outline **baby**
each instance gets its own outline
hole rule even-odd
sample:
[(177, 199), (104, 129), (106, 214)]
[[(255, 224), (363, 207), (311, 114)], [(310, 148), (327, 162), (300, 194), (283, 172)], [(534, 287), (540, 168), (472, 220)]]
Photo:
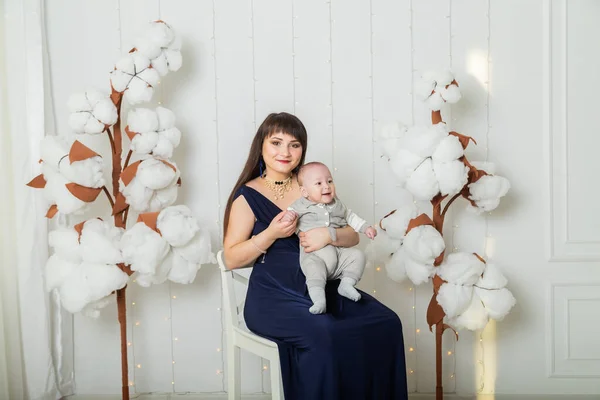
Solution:
[[(302, 166), (298, 172), (298, 179), (302, 197), (291, 205), (283, 219), (290, 220), (295, 217), (294, 212), (298, 217), (297, 233), (301, 231), (305, 232), (318, 227), (328, 227), (333, 242), (337, 239), (335, 228), (339, 228), (349, 225), (357, 232), (365, 233), (372, 240), (377, 234), (376, 230), (350, 210), (336, 197), (335, 186), (330, 171), (327, 166), (319, 162), (312, 162)], [(354, 301), (360, 300), (361, 296), (354, 286), (361, 279), (365, 266), (365, 257), (363, 252), (357, 248), (344, 248), (328, 245), (321, 249), (307, 254), (301, 245), (300, 250), (300, 266), (306, 277), (309, 295), (313, 303), (309, 310), (312, 314), (320, 314), (326, 312), (325, 284), (328, 279), (333, 280), (341, 277), (341, 282), (338, 288), (339, 294)]]

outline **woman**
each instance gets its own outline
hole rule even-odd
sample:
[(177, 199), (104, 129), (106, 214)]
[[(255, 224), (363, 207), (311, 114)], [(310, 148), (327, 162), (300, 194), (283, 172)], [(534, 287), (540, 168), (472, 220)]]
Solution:
[(338, 281), (328, 282), (326, 287), (327, 313), (315, 316), (308, 311), (312, 303), (308, 295), (304, 277), (299, 264), (299, 245), (303, 246), (306, 252), (316, 251), (328, 244), (350, 248), (358, 243), (358, 236), (350, 226), (336, 230), (337, 240), (333, 243), (327, 227), (317, 228), (295, 236), (296, 220), (283, 220), (287, 207), (301, 196), (295, 173), (304, 162), (307, 145), (307, 134), (304, 126), (298, 118), (288, 113), (270, 114), (261, 125), (251, 145), (249, 157), (227, 203), (224, 220), (224, 256), (226, 265), (231, 269), (254, 263), (246, 298), (244, 317), (249, 330), (278, 343), (284, 390), (285, 400), (367, 400), (407, 399), (406, 371), (401, 323), (396, 314), (367, 294), (362, 292), (362, 299), (356, 303), (337, 294)]

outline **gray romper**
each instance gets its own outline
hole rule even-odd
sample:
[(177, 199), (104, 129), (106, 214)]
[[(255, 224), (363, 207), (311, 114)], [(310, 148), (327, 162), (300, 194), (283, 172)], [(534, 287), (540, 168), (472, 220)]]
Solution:
[[(364, 253), (359, 248), (345, 248), (328, 245), (321, 249), (310, 253), (304, 253), (304, 248), (300, 245), (300, 262), (301, 268), (307, 279), (307, 287), (325, 287), (326, 281), (346, 277), (354, 279), (358, 282), (361, 278), (364, 270), (366, 261)], [(364, 233), (368, 226), (366, 222), (345, 206), (340, 200), (336, 199), (329, 204), (315, 203), (301, 196), (287, 209), (295, 211), (298, 215), (298, 222), (296, 233), (301, 231), (305, 232), (314, 228), (327, 227), (334, 242), (337, 238), (335, 229), (349, 225), (357, 232)]]

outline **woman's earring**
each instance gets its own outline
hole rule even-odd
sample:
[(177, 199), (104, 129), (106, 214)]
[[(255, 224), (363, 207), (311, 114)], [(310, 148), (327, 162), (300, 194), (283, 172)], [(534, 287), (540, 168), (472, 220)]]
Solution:
[(259, 160), (259, 167), (260, 175), (258, 176), (262, 177), (263, 175), (263, 164), (262, 160), (263, 159)]

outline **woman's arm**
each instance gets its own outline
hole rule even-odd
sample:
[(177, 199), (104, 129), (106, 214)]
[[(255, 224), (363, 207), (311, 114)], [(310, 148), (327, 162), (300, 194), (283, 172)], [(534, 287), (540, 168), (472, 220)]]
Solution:
[(355, 232), (353, 228), (349, 226), (344, 226), (346, 227), (336, 229), (336, 234), (337, 238), (333, 242), (328, 228), (315, 228), (308, 231), (299, 233), (300, 243), (304, 248), (305, 252), (309, 253), (320, 249), (329, 244), (339, 247), (353, 247), (359, 243), (359, 235)]
[(271, 237), (268, 229), (251, 238), (251, 234), (255, 223), (255, 217), (249, 205), (243, 196), (239, 196), (232, 204), (227, 231), (223, 244), (224, 250), (224, 261), (228, 269), (233, 269), (245, 266), (252, 263), (272, 245), (275, 239)]

